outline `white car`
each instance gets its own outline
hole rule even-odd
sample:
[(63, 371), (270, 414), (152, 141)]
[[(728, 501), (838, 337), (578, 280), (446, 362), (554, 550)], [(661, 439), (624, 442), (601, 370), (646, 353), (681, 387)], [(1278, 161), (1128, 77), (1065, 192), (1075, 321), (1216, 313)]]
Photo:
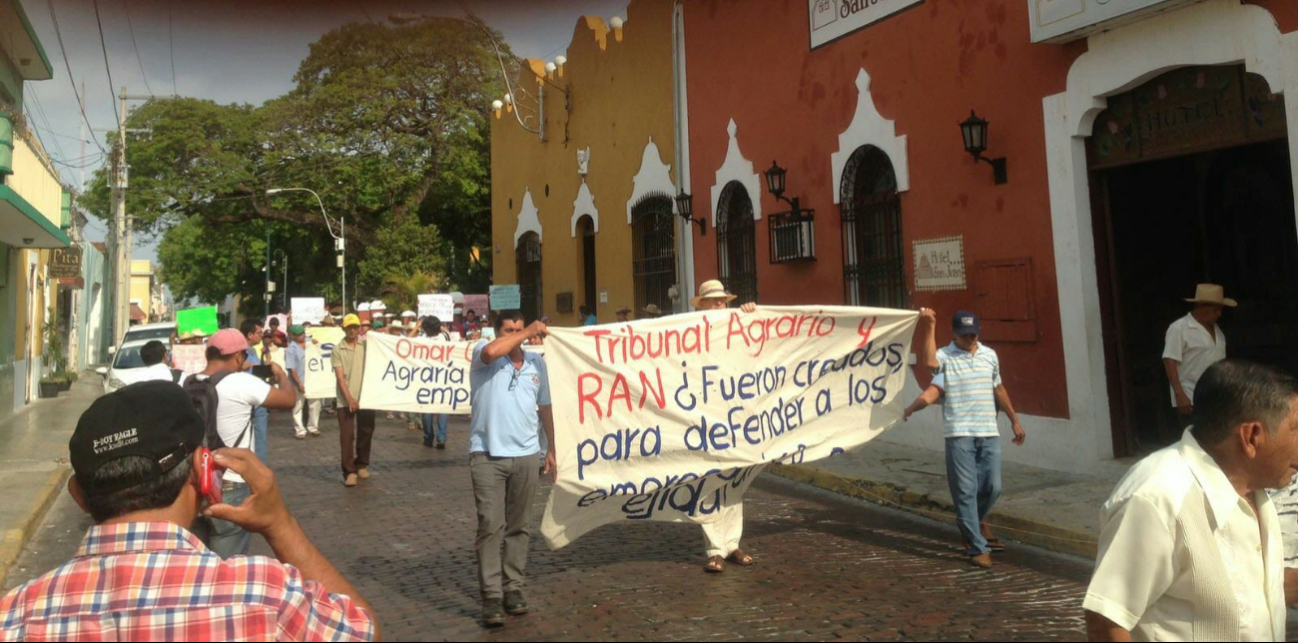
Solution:
[(176, 322), (166, 322), (162, 323), (146, 324), (132, 326), (127, 330), (118, 346), (109, 347), (109, 354), (113, 355), (119, 348), (137, 342), (146, 342), (152, 340), (157, 340), (169, 343), (176, 329)]
[(99, 367), (96, 372), (103, 377), (103, 386), (105, 395), (112, 393), (119, 389), (142, 380), (146, 367), (141, 356), (140, 352), (143, 347), (155, 339), (138, 339), (124, 344), (114, 355), (110, 367)]

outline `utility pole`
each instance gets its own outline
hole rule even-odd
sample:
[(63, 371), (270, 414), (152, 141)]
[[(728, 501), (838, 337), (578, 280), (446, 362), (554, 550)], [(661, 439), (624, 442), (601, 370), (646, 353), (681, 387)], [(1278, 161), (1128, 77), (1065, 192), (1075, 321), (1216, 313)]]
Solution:
[(129, 170), (126, 160), (127, 133), (152, 133), (152, 129), (127, 129), (126, 124), (127, 111), (126, 100), (152, 100), (152, 95), (128, 95), (124, 85), (119, 93), (118, 127), (116, 131), (118, 142), (113, 161), (114, 165), (112, 199), (116, 246), (116, 301), (114, 322), (115, 344), (124, 335), (130, 324), (131, 259), (133, 251), (132, 217), (128, 216), (126, 210), (126, 194)]

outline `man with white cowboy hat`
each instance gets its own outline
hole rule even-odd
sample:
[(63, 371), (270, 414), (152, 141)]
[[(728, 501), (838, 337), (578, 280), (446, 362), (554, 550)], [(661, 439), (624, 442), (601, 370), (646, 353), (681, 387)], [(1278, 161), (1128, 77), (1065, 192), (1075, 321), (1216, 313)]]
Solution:
[[(716, 522), (702, 524), (705, 537), (707, 561), (704, 570), (709, 573), (719, 573), (724, 571), (725, 562), (729, 561), (742, 566), (753, 565), (753, 558), (738, 547), (743, 529), (743, 506), (741, 502), (730, 506), (724, 506), (718, 512), (720, 517)], [(691, 299), (691, 306), (697, 310), (711, 310), (726, 309), (730, 303), (739, 297), (727, 292), (722, 282), (718, 280), (709, 280), (699, 286), (697, 295)], [(749, 302), (742, 305), (741, 310), (745, 313), (756, 312), (756, 303)]]
[(659, 307), (655, 303), (650, 303), (643, 308), (641, 312), (641, 318), (646, 319), (652, 319), (662, 317), (663, 313)]
[(1166, 372), (1170, 384), (1172, 404), (1179, 417), (1181, 430), (1188, 426), (1193, 410), (1192, 401), (1196, 384), (1201, 376), (1211, 365), (1227, 358), (1226, 338), (1217, 323), (1220, 319), (1225, 307), (1237, 307), (1237, 301), (1224, 297), (1224, 287), (1216, 284), (1198, 284), (1195, 297), (1184, 300), (1195, 305), (1188, 315), (1173, 322), (1167, 330), (1163, 355)]

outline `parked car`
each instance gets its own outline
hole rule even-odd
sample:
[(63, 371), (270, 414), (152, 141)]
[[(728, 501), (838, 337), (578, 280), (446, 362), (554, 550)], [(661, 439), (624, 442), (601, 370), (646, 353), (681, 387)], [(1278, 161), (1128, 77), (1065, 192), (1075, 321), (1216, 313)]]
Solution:
[(118, 346), (109, 347), (109, 355), (114, 354), (119, 348), (135, 342), (154, 340), (169, 342), (176, 329), (176, 324), (172, 322), (136, 325), (129, 328), (124, 335)]
[(104, 394), (109, 394), (119, 389), (139, 381), (140, 373), (146, 368), (140, 353), (142, 347), (155, 339), (138, 339), (125, 344), (114, 354), (111, 366), (98, 368), (96, 372), (103, 377)]

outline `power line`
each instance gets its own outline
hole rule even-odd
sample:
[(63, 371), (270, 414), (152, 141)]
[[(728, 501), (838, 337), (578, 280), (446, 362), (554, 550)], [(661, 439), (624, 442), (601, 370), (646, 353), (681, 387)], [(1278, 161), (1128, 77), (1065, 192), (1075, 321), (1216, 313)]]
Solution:
[[(45, 125), (46, 132), (53, 134), (50, 123), (37, 94), (34, 87), (27, 89), (31, 97), (31, 103), (35, 106), (35, 111), (41, 118)], [(67, 156), (61, 145), (60, 141), (54, 138), (56, 147), (60, 156)], [(37, 130), (41, 129), (40, 124), (33, 120), (32, 122), (33, 128)], [(38, 140), (40, 140), (39, 131), (37, 131)], [(42, 142), (42, 146), (46, 145)], [(51, 151), (47, 149), (47, 153)]]
[(176, 78), (174, 58), (174, 42), (172, 34), (172, 2), (167, 2), (168, 12), (168, 27), (169, 49), (173, 87), (173, 95), (177, 94)]
[(110, 88), (111, 102), (115, 114), (117, 118), (117, 123), (122, 123), (122, 117), (117, 105), (117, 98), (113, 91), (116, 87), (111, 75), (111, 68), (109, 62), (99, 9), (97, 0), (92, 1), (93, 6), (97, 22), (102, 51)]
[(93, 127), (89, 120), (84, 107), (84, 101), (82, 100), (74, 79), (65, 47), (63, 41), (58, 23), (54, 6), (54, 0), (48, 0), (48, 5), (53, 25), (55, 29), (58, 43), (68, 74), (69, 81), (72, 86), (73, 92), (77, 99), (77, 103), (87, 127), (87, 131), (90, 132), (91, 140), (103, 153), (107, 154), (107, 150), (103, 146), (95, 135)]
[(140, 69), (142, 78), (149, 94), (152, 96), (153, 92), (149, 84), (140, 53), (129, 12), (129, 0), (124, 0), (125, 16), (128, 23), (128, 29), (130, 33), (134, 50)]

